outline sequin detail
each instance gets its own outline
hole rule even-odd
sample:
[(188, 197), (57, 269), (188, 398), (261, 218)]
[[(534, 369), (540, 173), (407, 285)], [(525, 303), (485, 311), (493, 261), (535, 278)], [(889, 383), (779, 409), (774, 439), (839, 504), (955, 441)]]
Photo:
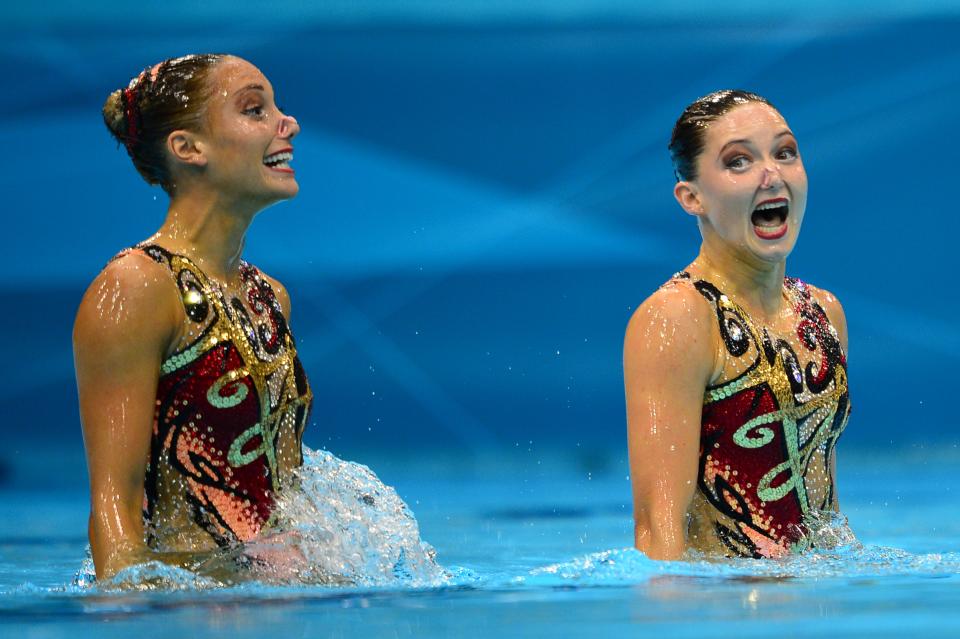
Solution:
[(154, 245), (140, 245), (131, 250), (141, 251), (169, 269), (181, 295), (191, 340), (161, 364), (150, 457), (145, 482), (144, 515), (149, 544), (157, 550), (196, 549), (251, 539), (270, 523), (275, 495), (294, 468), (302, 463), (301, 441), (313, 397), (281, 308), (268, 282), (254, 266), (242, 262), (236, 291), (209, 279), (191, 260)]
[[(832, 461), (835, 445), (848, 421), (850, 409), (846, 362), (836, 331), (806, 284), (793, 278), (785, 278), (784, 291), (798, 319), (795, 331), (800, 350), (809, 360), (805, 367), (788, 340), (776, 337), (768, 328), (757, 325), (743, 309), (711, 283), (701, 279), (691, 283), (714, 309), (727, 357), (723, 375), (733, 378), (706, 389), (702, 414), (697, 496), (692, 507), (691, 533), (716, 540), (693, 539), (691, 545), (709, 550), (717, 541), (727, 555), (755, 557), (779, 556), (797, 549), (804, 538), (803, 521), (810, 512), (836, 508)], [(691, 280), (684, 272), (674, 279)], [(729, 370), (742, 371), (730, 376)]]

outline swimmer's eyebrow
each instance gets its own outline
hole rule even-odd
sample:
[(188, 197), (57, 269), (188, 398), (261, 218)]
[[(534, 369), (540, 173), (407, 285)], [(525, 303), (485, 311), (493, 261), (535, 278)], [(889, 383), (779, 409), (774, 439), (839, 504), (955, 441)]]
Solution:
[[(747, 145), (751, 144), (751, 141), (746, 139), (734, 139), (736, 140), (731, 140), (724, 144), (721, 148), (718, 154), (722, 154), (726, 148), (732, 145), (739, 144), (743, 144)], [(788, 129), (784, 129), (775, 136), (775, 140), (785, 136), (793, 136), (793, 132)]]
[(236, 91), (233, 95), (237, 95), (246, 91), (250, 90), (254, 90), (265, 91), (264, 85), (258, 84), (250, 84)]

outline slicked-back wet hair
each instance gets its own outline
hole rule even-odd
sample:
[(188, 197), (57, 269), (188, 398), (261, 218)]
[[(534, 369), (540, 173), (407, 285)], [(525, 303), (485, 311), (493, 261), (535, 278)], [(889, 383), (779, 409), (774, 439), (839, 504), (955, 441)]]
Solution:
[(686, 107), (674, 127), (668, 147), (673, 162), (674, 172), (677, 181), (695, 180), (698, 176), (696, 162), (704, 147), (706, 130), (712, 122), (738, 106), (752, 102), (762, 103), (776, 109), (767, 99), (755, 93), (734, 89), (726, 89), (713, 92), (699, 98)]
[(198, 54), (169, 59), (153, 67), (149, 67), (130, 81), (126, 88), (113, 91), (108, 97), (103, 107), (104, 122), (111, 133), (126, 149), (139, 173), (151, 185), (159, 184), (169, 195), (175, 186), (172, 182), (165, 149), (167, 135), (176, 130), (201, 130), (207, 101), (212, 90), (208, 78), (212, 69), (227, 56), (223, 54)]

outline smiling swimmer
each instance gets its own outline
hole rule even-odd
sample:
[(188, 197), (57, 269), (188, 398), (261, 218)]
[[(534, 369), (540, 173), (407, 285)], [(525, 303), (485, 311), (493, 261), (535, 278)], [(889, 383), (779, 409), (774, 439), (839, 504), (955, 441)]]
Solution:
[[(290, 164), (299, 124), (276, 105), (272, 85), (253, 64), (229, 55), (191, 55), (162, 62), (133, 78), (127, 87), (111, 93), (103, 109), (106, 124), (148, 184), (159, 184), (170, 197), (166, 221), (152, 237), (115, 257), (96, 278), (82, 299), (74, 329), (75, 363), (91, 493), (89, 537), (98, 578), (108, 577), (127, 566), (153, 560), (191, 568), (199, 566), (215, 551), (269, 535), (275, 494), (302, 462), (301, 440), (313, 398), (289, 328), (290, 301), (284, 286), (241, 258), (246, 231), (255, 215), (267, 206), (296, 196), (299, 187)], [(295, 564), (296, 554), (271, 560)]]

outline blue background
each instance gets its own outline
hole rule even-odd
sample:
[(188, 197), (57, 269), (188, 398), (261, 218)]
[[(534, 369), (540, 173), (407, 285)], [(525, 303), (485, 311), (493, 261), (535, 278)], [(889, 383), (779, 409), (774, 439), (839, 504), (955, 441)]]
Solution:
[(780, 107), (798, 136), (811, 184), (806, 222), (787, 272), (835, 292), (845, 305), (849, 326), (853, 415), (841, 451), (898, 450), (923, 457), (956, 450), (960, 439), (952, 399), (960, 357), (955, 276), (958, 129), (960, 10), (953, 2), (804, 3), (690, 2), (661, 7), (631, 2), (353, 2), (315, 3), (192, 2), (17, 5), (0, 10), (0, 73), (8, 88), (0, 105), (4, 248), (0, 293), (4, 302), (0, 482), (20, 486), (80, 485), (85, 481), (70, 341), (73, 314), (86, 285), (113, 253), (150, 235), (162, 221), (167, 197), (144, 184), (100, 122), (102, 100), (148, 64), (189, 52), (231, 52), (258, 64), (277, 89), (278, 100), (302, 125), (294, 159), (302, 194), (259, 215), (250, 230), (245, 257), (285, 283), (293, 298), (292, 325), (317, 398), (305, 443), (384, 468), (418, 459), (481, 473), (488, 457), (521, 465), (559, 459), (599, 473), (621, 466), (625, 451), (620, 339), (633, 307), (695, 256), (700, 241), (695, 224), (674, 202), (667, 142), (672, 124), (688, 101), (717, 88), (741, 87), (762, 93)]

